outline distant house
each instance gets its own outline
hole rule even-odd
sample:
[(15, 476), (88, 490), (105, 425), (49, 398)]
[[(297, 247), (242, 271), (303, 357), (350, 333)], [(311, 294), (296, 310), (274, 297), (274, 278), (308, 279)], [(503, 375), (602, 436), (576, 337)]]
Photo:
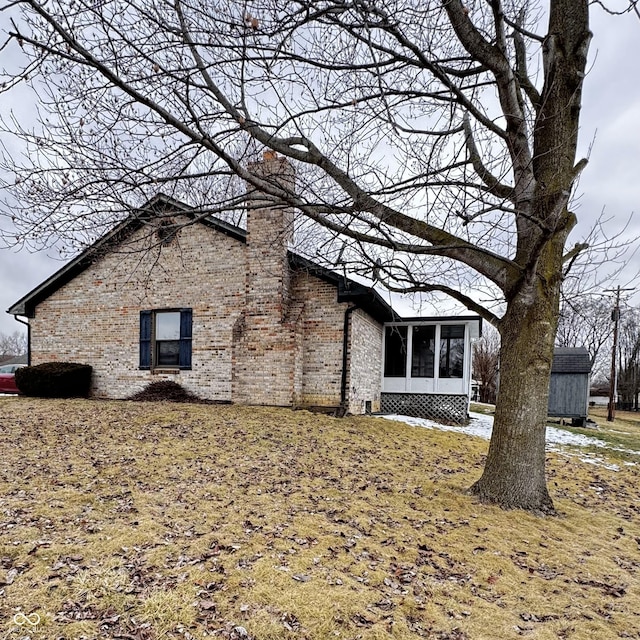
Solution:
[(555, 348), (552, 366), (549, 399), (548, 415), (553, 417), (570, 418), (575, 425), (580, 426), (585, 423), (588, 413), (591, 366), (591, 358), (586, 348)]
[(609, 384), (605, 386), (591, 386), (589, 394), (589, 406), (608, 406), (610, 398), (610, 389)]
[(18, 356), (11, 356), (1, 359), (0, 360), (0, 365), (21, 364), (27, 364), (28, 356), (26, 354)]
[[(204, 398), (226, 402), (299, 407), (332, 407), (355, 413), (381, 410), (440, 416), (445, 414), (455, 421), (466, 418), (471, 380), (471, 339), (480, 333), (480, 319), (476, 316), (401, 319), (376, 291), (291, 252), (293, 210), (271, 205), (260, 193), (249, 196), (246, 231), (213, 217), (196, 217), (188, 206), (160, 195), (12, 306), (7, 312), (29, 318), (32, 365), (56, 359), (89, 363), (94, 371), (92, 394), (98, 397), (125, 398), (156, 380), (171, 379)], [(249, 167), (259, 175), (293, 181), (293, 170), (284, 158), (270, 157)]]

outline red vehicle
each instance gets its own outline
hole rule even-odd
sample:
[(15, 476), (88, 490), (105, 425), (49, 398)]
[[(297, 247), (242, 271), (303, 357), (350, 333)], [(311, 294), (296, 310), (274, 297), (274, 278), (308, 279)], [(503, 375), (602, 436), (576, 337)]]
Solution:
[(19, 393), (15, 383), (15, 371), (19, 368), (26, 365), (20, 364), (12, 364), (8, 365), (4, 365), (0, 366), (0, 393)]

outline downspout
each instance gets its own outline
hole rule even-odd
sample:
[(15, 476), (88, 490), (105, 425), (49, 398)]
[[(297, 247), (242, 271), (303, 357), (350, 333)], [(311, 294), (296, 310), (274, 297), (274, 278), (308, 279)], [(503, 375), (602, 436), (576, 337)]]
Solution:
[(349, 323), (352, 312), (358, 308), (356, 304), (347, 308), (344, 315), (343, 340), (342, 368), (341, 383), (341, 401), (340, 405), (343, 416), (347, 411), (348, 407), (347, 398), (347, 371), (348, 357), (349, 335)]
[(26, 326), (27, 328), (27, 365), (30, 366), (31, 364), (31, 335), (30, 324), (26, 321), (22, 320), (16, 315), (14, 315), (14, 319), (18, 322)]

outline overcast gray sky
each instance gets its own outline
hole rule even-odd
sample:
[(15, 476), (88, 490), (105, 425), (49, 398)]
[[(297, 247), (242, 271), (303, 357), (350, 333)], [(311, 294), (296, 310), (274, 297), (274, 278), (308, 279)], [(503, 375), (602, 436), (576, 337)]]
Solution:
[[(608, 228), (612, 234), (621, 229), (632, 213), (640, 211), (640, 73), (638, 66), (640, 59), (640, 21), (633, 16), (613, 17), (595, 7), (592, 16), (592, 28), (594, 35), (590, 51), (591, 62), (584, 89), (580, 146), (580, 154), (585, 155), (592, 144), (589, 164), (582, 176), (577, 193), (579, 223), (570, 240), (576, 242), (586, 235), (596, 219), (604, 209), (607, 217), (614, 217)], [(51, 250), (35, 253), (0, 248), (0, 333), (11, 333), (24, 327), (3, 311), (64, 265), (60, 260), (54, 259), (55, 251)], [(0, 95), (0, 110), (5, 113), (12, 109), (23, 111), (34, 107), (21, 101), (19, 95), (12, 93)], [(620, 278), (610, 284), (628, 286), (628, 282), (640, 267), (640, 255), (635, 255), (630, 261)], [(640, 226), (635, 216), (627, 230), (628, 237), (640, 233)], [(640, 298), (637, 294), (630, 300), (632, 304), (639, 304)], [(622, 0), (611, 4), (623, 5)]]

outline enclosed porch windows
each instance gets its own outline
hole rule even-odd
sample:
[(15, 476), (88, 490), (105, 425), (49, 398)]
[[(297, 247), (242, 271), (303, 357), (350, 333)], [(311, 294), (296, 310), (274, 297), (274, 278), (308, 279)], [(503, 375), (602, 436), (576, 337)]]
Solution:
[(440, 343), (439, 376), (442, 378), (463, 378), (464, 349), (464, 325), (447, 325), (440, 328)]
[(411, 377), (434, 378), (435, 348), (435, 326), (401, 326), (388, 325), (385, 330), (384, 377), (407, 378), (407, 355), (409, 351), (409, 334), (411, 334)]
[(412, 326), (412, 356), (411, 377), (430, 378), (434, 378), (435, 344), (435, 336), (436, 326), (421, 326)]
[(407, 326), (386, 326), (385, 331), (384, 372), (384, 377), (397, 377), (404, 378), (406, 374), (407, 338)]
[(383, 392), (404, 393), (467, 394), (470, 384), (470, 354), (471, 338), (476, 337), (479, 332), (479, 319), (473, 318), (474, 322), (456, 322), (453, 320), (448, 322), (411, 320), (385, 325), (384, 343)]

